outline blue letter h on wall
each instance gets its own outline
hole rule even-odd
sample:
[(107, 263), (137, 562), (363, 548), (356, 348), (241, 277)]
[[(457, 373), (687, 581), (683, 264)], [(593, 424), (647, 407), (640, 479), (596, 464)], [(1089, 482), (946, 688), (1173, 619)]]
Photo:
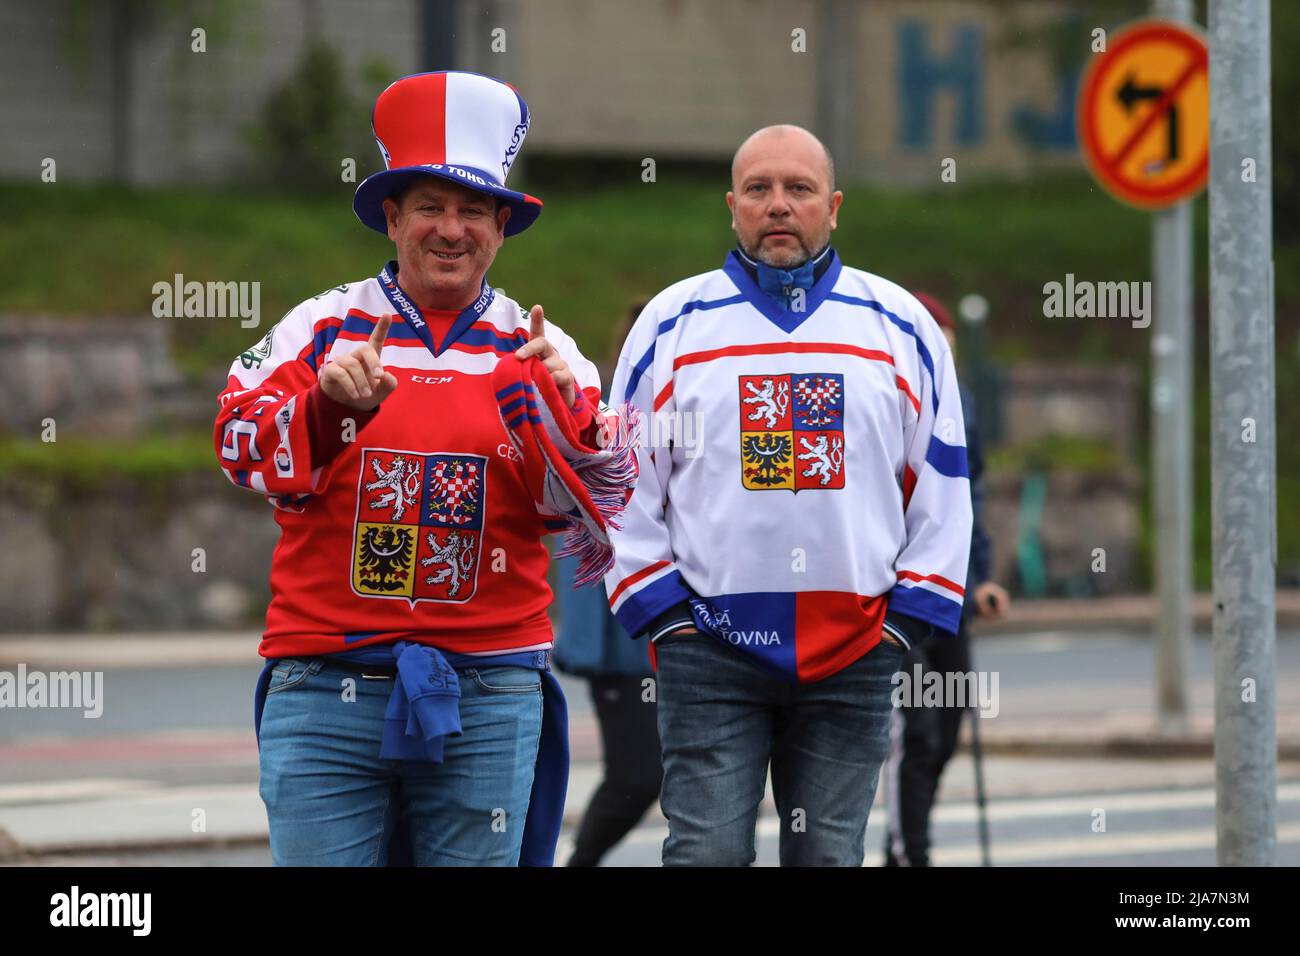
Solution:
[(977, 26), (967, 25), (956, 28), (952, 51), (944, 61), (930, 57), (927, 52), (928, 27), (917, 20), (906, 20), (899, 26), (899, 56), (900, 140), (905, 147), (925, 147), (931, 145), (932, 109), (935, 94), (944, 88), (952, 88), (957, 100), (956, 126), (953, 139), (959, 145), (974, 145), (982, 136), (982, 78), (981, 33)]

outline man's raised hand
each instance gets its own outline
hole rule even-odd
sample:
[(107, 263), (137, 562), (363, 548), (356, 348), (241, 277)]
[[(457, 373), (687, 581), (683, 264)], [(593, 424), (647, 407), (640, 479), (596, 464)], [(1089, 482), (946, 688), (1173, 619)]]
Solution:
[(393, 316), (384, 314), (378, 320), (366, 344), (347, 354), (327, 362), (320, 370), (318, 380), (324, 393), (336, 402), (363, 411), (371, 411), (396, 389), (398, 382), (393, 374), (384, 370), (380, 358)]
[(550, 343), (544, 338), (544, 312), (542, 306), (534, 305), (530, 311), (530, 341), (515, 352), (520, 361), (535, 355), (550, 373), (567, 406), (572, 407), (576, 399), (576, 380), (569, 366)]

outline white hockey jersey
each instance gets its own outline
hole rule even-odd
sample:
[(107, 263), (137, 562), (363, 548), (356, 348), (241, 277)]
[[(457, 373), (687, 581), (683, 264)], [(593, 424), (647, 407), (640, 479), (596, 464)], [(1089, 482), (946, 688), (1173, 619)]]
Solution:
[(633, 403), (643, 417), (639, 483), (613, 539), (617, 564), (605, 579), (611, 607), (625, 630), (637, 637), (659, 615), (683, 601), (690, 602), (697, 625), (754, 656), (765, 667), (790, 679), (817, 681), (852, 663), (877, 644), (887, 606), (955, 634), (962, 611), (972, 520), (962, 412), (952, 355), (937, 323), (911, 294), (892, 282), (833, 260), (790, 311), (762, 291), (733, 250), (722, 268), (673, 284), (648, 303), (625, 343), (612, 385), (612, 401)]

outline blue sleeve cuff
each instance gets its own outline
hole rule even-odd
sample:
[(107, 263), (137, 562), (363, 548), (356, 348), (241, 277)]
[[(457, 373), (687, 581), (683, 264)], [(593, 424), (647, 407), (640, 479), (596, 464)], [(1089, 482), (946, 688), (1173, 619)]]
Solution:
[(692, 595), (678, 571), (674, 570), (628, 597), (615, 614), (616, 619), (629, 635), (636, 637), (645, 633), (658, 617), (676, 605), (688, 601)]
[(887, 614), (901, 614), (916, 618), (949, 635), (956, 635), (960, 627), (963, 605), (958, 602), (947, 599), (923, 588), (895, 586), (889, 593)]

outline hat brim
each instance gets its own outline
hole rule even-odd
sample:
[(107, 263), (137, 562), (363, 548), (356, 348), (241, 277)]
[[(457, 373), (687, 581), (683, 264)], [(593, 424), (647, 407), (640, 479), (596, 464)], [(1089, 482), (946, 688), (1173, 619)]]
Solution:
[(541, 200), (527, 194), (511, 190), (486, 180), (477, 170), (444, 164), (436, 169), (425, 166), (402, 167), (381, 171), (366, 178), (357, 188), (353, 203), (354, 213), (363, 224), (387, 236), (387, 221), (383, 209), (383, 200), (393, 195), (418, 178), (429, 176), (440, 178), (472, 190), (495, 196), (511, 209), (511, 214), (504, 227), (504, 236), (512, 236), (528, 228), (539, 216), (543, 205)]

